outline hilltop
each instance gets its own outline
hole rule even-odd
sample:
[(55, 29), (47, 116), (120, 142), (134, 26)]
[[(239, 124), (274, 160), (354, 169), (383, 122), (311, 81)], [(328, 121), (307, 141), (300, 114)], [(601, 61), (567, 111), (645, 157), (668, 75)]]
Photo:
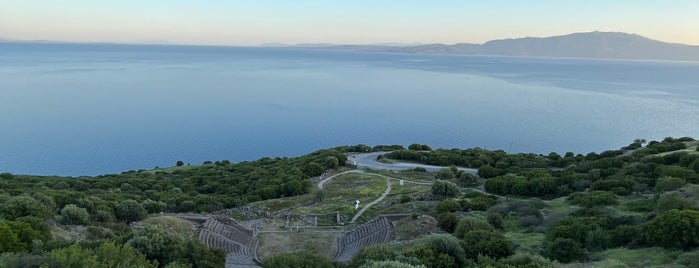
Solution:
[(449, 45), (443, 44), (436, 44), (408, 46), (348, 45), (340, 45), (332, 46), (326, 45), (316, 48), (386, 52), (426, 54), (484, 55), (551, 57), (596, 58), (619, 59), (644, 59), (694, 61), (699, 60), (699, 46), (670, 43), (655, 40), (638, 35), (618, 32), (588, 32), (548, 37), (530, 37), (511, 39), (492, 40), (482, 44), (470, 44), (466, 43)]

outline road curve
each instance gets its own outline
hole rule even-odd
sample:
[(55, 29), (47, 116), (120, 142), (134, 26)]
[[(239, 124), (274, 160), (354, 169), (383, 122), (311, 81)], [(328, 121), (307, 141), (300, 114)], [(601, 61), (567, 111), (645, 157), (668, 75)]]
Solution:
[[(349, 157), (349, 161), (360, 169), (388, 170), (398, 171), (412, 169), (419, 167), (424, 168), (428, 171), (435, 172), (448, 167), (437, 166), (420, 164), (414, 163), (407, 163), (403, 162), (392, 164), (382, 163), (377, 161), (377, 156), (386, 154), (388, 152), (375, 152), (373, 153), (369, 153), (351, 154)], [(477, 169), (466, 168), (458, 167), (458, 170), (464, 171), (473, 174), (477, 174)]]

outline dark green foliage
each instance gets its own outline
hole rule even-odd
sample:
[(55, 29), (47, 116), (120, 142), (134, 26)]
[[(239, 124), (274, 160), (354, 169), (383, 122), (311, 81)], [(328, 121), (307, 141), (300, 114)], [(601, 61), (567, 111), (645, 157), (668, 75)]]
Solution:
[(491, 196), (480, 196), (470, 200), (469, 205), (470, 210), (484, 211), (497, 204), (496, 198), (495, 198)]
[(438, 198), (442, 198), (455, 197), (459, 195), (461, 191), (459, 187), (455, 184), (451, 182), (438, 180), (433, 183), (431, 190), (432, 188), (432, 194), (438, 197)]
[(322, 257), (306, 252), (298, 252), (294, 253), (286, 253), (278, 255), (267, 260), (263, 262), (262, 267), (269, 268), (308, 268), (312, 267), (325, 268), (330, 268), (334, 267), (333, 263), (326, 259)]
[(50, 208), (46, 207), (45, 205), (33, 198), (28, 196), (17, 196), (10, 199), (3, 204), (0, 208), (0, 212), (2, 213), (2, 217), (9, 220), (13, 220), (19, 217), (29, 216), (41, 218), (51, 218), (53, 214)]
[(679, 192), (674, 191), (672, 192), (667, 192), (662, 194), (657, 198), (656, 205), (656, 210), (661, 212), (673, 209), (695, 209), (696, 207), (695, 202), (694, 202), (688, 198), (683, 194)]
[(69, 247), (54, 250), (48, 253), (46, 257), (42, 262), (42, 267), (53, 268), (81, 268), (85, 267), (106, 268), (135, 267), (143, 268), (150, 267), (154, 268), (158, 266), (146, 259), (145, 256), (137, 252), (128, 244), (120, 246), (109, 243), (105, 243), (95, 249), (84, 248), (76, 244)]
[(542, 255), (548, 258), (559, 261), (565, 263), (576, 261), (584, 261), (587, 259), (587, 255), (585, 251), (578, 242), (570, 239), (562, 238), (557, 238), (551, 242), (547, 245), (542, 253)]
[(399, 201), (402, 203), (406, 203), (411, 201), (411, 199), (409, 195), (405, 194), (403, 196), (402, 194)]
[(0, 239), (0, 253), (7, 252), (16, 252), (24, 250), (26, 246), (19, 239), (16, 233), (12, 229), (6, 222), (0, 222), (0, 237), (3, 239)]
[(482, 220), (471, 217), (463, 217), (459, 222), (454, 232), (454, 236), (458, 238), (463, 239), (467, 233), (471, 231), (478, 230), (493, 231), (494, 228), (486, 222)]
[(590, 208), (591, 207), (600, 206), (613, 205), (617, 203), (615, 195), (611, 193), (604, 191), (594, 191), (586, 194), (574, 194), (568, 197), (568, 200), (573, 204), (579, 205), (581, 206)]
[(600, 251), (609, 248), (613, 245), (613, 238), (609, 231), (605, 230), (601, 228), (597, 228), (588, 232), (585, 242), (585, 248), (591, 251)]
[(447, 212), (439, 215), (438, 222), (438, 226), (445, 231), (449, 233), (453, 233), (454, 232), (459, 221), (458, 217), (452, 213), (451, 212)]
[(398, 259), (401, 255), (397, 248), (386, 244), (379, 244), (368, 247), (364, 247), (359, 250), (355, 256), (353, 256), (350, 267), (359, 267), (363, 265), (369, 261), (387, 261), (394, 260)]
[(481, 230), (473, 230), (466, 233), (462, 239), (461, 243), (467, 257), (474, 260), (480, 256), (485, 256), (497, 259), (503, 258), (514, 254), (514, 250), (511, 243), (499, 233), (493, 231)]
[(138, 221), (144, 219), (148, 212), (144, 209), (142, 205), (137, 202), (133, 200), (124, 200), (120, 201), (116, 207), (116, 214), (117, 218), (123, 221), (127, 222)]
[(671, 249), (680, 249), (685, 250), (699, 245), (699, 211), (691, 210), (679, 210), (673, 209), (665, 212), (649, 222), (646, 227), (646, 234), (648, 242), (653, 245)]
[(437, 204), (437, 205), (435, 209), (437, 213), (454, 212), (461, 210), (462, 208), (461, 204), (457, 201), (453, 199), (446, 199), (441, 201)]
[(450, 235), (440, 234), (426, 236), (418, 241), (419, 247), (405, 254), (409, 257), (414, 257), (420, 260), (422, 264), (428, 267), (462, 267), (466, 259), (465, 253), (459, 242), (459, 240)]
[(155, 225), (152, 225), (137, 233), (127, 242), (140, 252), (146, 255), (147, 259), (156, 260), (162, 266), (174, 262), (189, 263), (194, 264), (194, 267), (222, 267), (225, 263), (225, 251), (215, 248), (208, 248), (197, 241), (187, 240), (178, 237)]
[(86, 209), (78, 207), (74, 204), (70, 204), (62, 208), (60, 212), (62, 219), (65, 224), (70, 224), (83, 225), (89, 222), (89, 215)]
[(487, 220), (490, 225), (497, 229), (504, 229), (505, 225), (505, 223), (503, 215), (497, 212), (489, 212), (487, 216)]
[(478, 168), (478, 176), (480, 176), (482, 178), (491, 178), (495, 177), (499, 175), (499, 171), (495, 168), (487, 164)]
[(408, 150), (419, 151), (430, 151), (433, 149), (427, 145), (419, 144), (411, 144), (410, 146), (409, 144)]
[(443, 168), (445, 169), (442, 169), (435, 174), (435, 179), (440, 180), (452, 180), (455, 178), (455, 174), (449, 169)]

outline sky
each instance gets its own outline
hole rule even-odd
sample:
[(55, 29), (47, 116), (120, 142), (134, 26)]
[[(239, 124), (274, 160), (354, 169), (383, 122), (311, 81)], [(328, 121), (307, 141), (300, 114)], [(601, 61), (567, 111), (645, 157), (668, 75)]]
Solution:
[(669, 42), (699, 45), (699, 0), (490, 0), (486, 1), (452, 0), (228, 0), (0, 0), (0, 38), (18, 40), (40, 40), (86, 42), (199, 44), (206, 45), (256, 45), (270, 43), (296, 44), (303, 43), (334, 43), (357, 44), (394, 43), (481, 43), (495, 39), (527, 37), (543, 37), (578, 32), (601, 31), (615, 31), (639, 34), (651, 38)]

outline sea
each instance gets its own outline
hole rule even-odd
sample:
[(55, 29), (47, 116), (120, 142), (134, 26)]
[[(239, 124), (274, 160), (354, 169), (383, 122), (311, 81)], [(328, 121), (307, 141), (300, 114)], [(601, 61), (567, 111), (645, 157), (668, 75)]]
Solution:
[(437, 148), (470, 148), (501, 149), (508, 152), (559, 153), (588, 153), (620, 148), (639, 138), (658, 140), (668, 137), (691, 136), (699, 139), (699, 62), (686, 62), (405, 54), (274, 47), (238, 47), (33, 43), (0, 43), (0, 173), (75, 176), (119, 173), (123, 171), (172, 166), (179, 160), (193, 164), (221, 160), (237, 162), (269, 157), (292, 157), (335, 146), (422, 143)]

